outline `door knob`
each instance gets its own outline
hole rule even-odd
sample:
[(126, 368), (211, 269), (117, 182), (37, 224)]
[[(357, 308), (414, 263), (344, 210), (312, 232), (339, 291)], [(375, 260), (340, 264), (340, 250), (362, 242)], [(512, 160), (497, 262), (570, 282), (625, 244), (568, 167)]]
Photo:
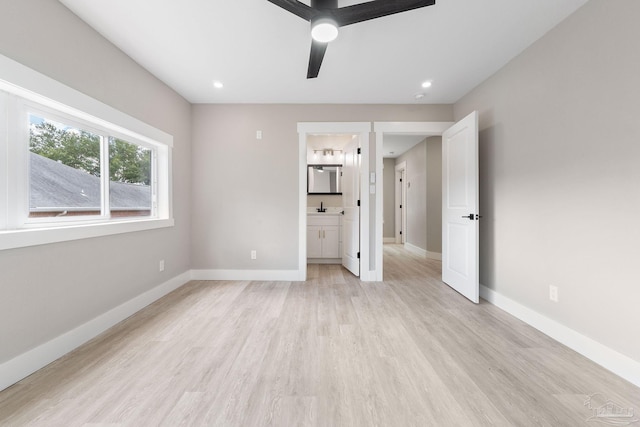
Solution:
[(466, 218), (472, 220), (474, 220), (474, 214), (472, 214), (474, 213), (470, 214), (467, 216), (462, 216), (462, 218)]

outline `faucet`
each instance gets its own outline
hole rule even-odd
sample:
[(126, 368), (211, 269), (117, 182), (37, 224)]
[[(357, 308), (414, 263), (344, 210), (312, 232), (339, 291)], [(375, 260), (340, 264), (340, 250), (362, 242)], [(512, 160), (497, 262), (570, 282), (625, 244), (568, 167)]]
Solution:
[(317, 209), (318, 212), (326, 212), (326, 208), (323, 208), (323, 203), (321, 200), (321, 204), (320, 208)]

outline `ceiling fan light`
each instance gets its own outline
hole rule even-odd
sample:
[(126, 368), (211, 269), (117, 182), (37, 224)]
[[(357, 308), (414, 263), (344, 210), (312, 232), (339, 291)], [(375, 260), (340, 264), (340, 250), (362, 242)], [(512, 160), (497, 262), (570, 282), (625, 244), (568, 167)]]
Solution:
[(314, 40), (319, 42), (326, 43), (330, 42), (336, 39), (338, 35), (338, 28), (337, 24), (333, 19), (329, 18), (321, 18), (312, 22), (311, 35)]

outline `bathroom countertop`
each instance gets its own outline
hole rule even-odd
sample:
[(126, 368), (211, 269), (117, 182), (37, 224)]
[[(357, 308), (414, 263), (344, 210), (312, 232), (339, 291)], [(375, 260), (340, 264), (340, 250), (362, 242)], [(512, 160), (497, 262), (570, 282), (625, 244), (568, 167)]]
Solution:
[(342, 207), (326, 207), (326, 212), (319, 212), (316, 210), (320, 207), (308, 207), (307, 212), (308, 215), (339, 215), (342, 213), (343, 209)]

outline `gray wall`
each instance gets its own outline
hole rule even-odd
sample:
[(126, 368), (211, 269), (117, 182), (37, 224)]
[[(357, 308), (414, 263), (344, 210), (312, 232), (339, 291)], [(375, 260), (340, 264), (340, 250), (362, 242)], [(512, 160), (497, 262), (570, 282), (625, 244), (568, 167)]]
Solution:
[(383, 215), (384, 219), (383, 232), (383, 238), (395, 238), (395, 158), (385, 158), (383, 161), (383, 189), (384, 193), (383, 200)]
[(427, 223), (426, 227), (427, 235), (427, 251), (435, 253), (442, 253), (442, 136), (428, 137), (426, 143), (426, 154), (427, 158), (426, 169), (427, 185), (426, 189), (427, 197), (427, 212), (426, 219)]
[[(635, 217), (640, 208), (640, 84), (640, 51), (638, 47), (640, 4), (637, 0), (592, 0), (497, 73), (454, 105), (457, 120), (476, 108), (480, 113), (480, 139), (481, 211), (485, 218), (480, 222), (481, 260), (481, 283), (508, 297), (636, 360), (640, 360), (640, 341), (638, 337), (640, 286), (637, 264), (640, 257), (640, 224)], [(549, 285), (559, 286), (559, 303), (549, 301)]]
[(404, 206), (406, 218), (406, 230), (402, 230), (405, 236), (406, 242), (421, 249), (427, 250), (427, 201), (426, 197), (427, 193), (426, 184), (426, 140), (424, 140), (396, 159), (396, 165), (406, 161), (406, 177), (407, 183), (406, 206)]
[[(294, 270), (298, 268), (298, 122), (449, 121), (453, 116), (452, 105), (256, 105), (248, 104), (222, 105), (202, 105), (192, 107), (193, 139), (192, 178), (193, 182), (192, 267), (198, 269)], [(258, 259), (252, 261), (249, 256), (252, 249), (258, 250)], [(255, 130), (263, 130), (263, 140), (255, 140)]]
[[(176, 226), (172, 228), (133, 233), (11, 250), (0, 251), (0, 364), (26, 351), (78, 326), (189, 269), (190, 191), (190, 107), (188, 103), (90, 28), (58, 2), (49, 0), (1, 0), (0, 8), (0, 53), (156, 127), (174, 136), (173, 167), (173, 186)], [(158, 273), (158, 259), (166, 259), (166, 271)]]

